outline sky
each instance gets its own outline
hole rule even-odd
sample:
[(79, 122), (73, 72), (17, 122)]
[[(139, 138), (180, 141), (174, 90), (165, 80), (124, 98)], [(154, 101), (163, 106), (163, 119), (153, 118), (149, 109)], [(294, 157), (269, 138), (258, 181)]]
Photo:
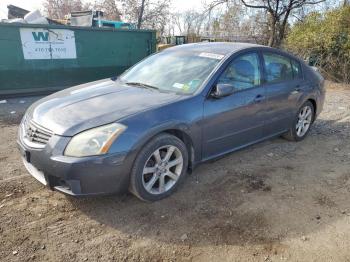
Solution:
[[(7, 5), (11, 4), (14, 5), (18, 6), (31, 11), (32, 10), (37, 9), (41, 10), (42, 8), (42, 4), (43, 0), (0, 0), (0, 19), (1, 19), (7, 18)], [(184, 11), (190, 9), (200, 9), (204, 0), (172, 0), (172, 5), (174, 9), (180, 11)]]

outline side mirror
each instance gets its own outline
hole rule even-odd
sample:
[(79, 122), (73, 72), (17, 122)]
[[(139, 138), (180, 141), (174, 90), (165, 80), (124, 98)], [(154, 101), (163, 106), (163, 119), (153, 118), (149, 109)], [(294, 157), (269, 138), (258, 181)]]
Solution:
[(234, 93), (236, 89), (235, 88), (233, 85), (229, 84), (217, 84), (214, 89), (214, 90), (211, 95), (211, 97), (215, 98), (219, 98), (223, 97), (228, 96)]

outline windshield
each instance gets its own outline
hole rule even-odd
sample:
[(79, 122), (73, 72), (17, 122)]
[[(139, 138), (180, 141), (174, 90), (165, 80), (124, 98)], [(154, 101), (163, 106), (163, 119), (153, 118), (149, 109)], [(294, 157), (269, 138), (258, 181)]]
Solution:
[(223, 55), (214, 54), (212, 53), (174, 52), (161, 52), (147, 58), (123, 74), (120, 78), (121, 81), (127, 84), (149, 87), (165, 91), (180, 93), (192, 94), (199, 88), (223, 57)]

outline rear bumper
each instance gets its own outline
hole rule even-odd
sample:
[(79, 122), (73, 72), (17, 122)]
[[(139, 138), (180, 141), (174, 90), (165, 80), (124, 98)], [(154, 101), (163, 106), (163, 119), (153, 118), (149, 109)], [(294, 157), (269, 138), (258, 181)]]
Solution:
[(326, 91), (324, 85), (324, 83), (323, 83), (320, 88), (319, 92), (317, 96), (316, 103), (317, 101), (316, 116), (315, 118), (317, 118), (323, 110), (325, 101)]
[(47, 148), (40, 150), (32, 149), (28, 147), (20, 141), (16, 141), (23, 158), (24, 165), (30, 174), (40, 182), (51, 189), (56, 190), (69, 195), (76, 196), (98, 195), (105, 194), (121, 193), (127, 191), (129, 182), (129, 173), (131, 169), (132, 162), (128, 160), (126, 153), (110, 154), (99, 156), (79, 158), (69, 157), (58, 155), (53, 155), (54, 150)]

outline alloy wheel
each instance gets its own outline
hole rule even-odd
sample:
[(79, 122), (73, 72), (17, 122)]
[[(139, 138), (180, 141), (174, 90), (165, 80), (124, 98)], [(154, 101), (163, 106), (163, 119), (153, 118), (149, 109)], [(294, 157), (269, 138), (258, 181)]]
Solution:
[(302, 137), (306, 134), (310, 127), (312, 122), (313, 113), (312, 108), (308, 105), (307, 105), (301, 109), (299, 114), (298, 116), (298, 120), (296, 126), (296, 133), (298, 137)]
[(148, 193), (155, 194), (160, 194), (164, 193), (168, 191), (175, 185), (179, 178), (182, 172), (183, 168), (183, 157), (181, 151), (175, 146), (171, 145), (167, 145), (159, 148), (154, 151), (148, 159), (143, 169), (142, 180), (143, 186)]

